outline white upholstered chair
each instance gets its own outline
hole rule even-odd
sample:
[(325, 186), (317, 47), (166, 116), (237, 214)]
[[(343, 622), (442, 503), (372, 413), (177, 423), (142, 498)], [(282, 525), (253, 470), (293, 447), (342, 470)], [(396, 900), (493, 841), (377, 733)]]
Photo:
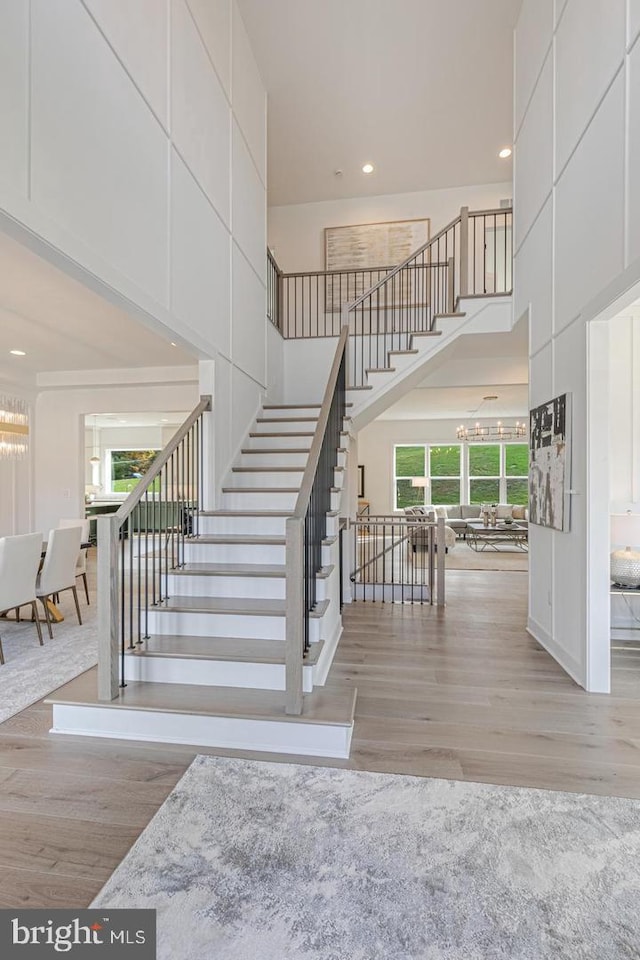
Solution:
[[(87, 604), (90, 604), (89, 594), (87, 580), (87, 556), (86, 549), (81, 549), (79, 552), (76, 565), (76, 579), (81, 577), (83, 580), (84, 588)], [(89, 519), (80, 519), (64, 518), (59, 521), (58, 527), (61, 528), (80, 526), (82, 531), (81, 538), (81, 542), (87, 543), (89, 539), (90, 525)]]
[[(8, 537), (0, 539), (0, 611), (14, 609), (18, 611), (21, 606), (31, 605), (36, 625), (40, 645), (43, 644), (42, 633), (36, 607), (36, 580), (41, 558), (43, 540), (41, 532), (24, 535)], [(4, 656), (0, 637), (0, 664), (4, 664)]]
[(53, 637), (50, 612), (46, 599), (67, 590), (72, 590), (79, 623), (82, 623), (75, 581), (76, 575), (76, 566), (82, 535), (82, 528), (76, 525), (71, 527), (54, 529), (50, 531), (44, 562), (36, 584), (36, 597), (41, 600), (44, 607), (49, 636)]

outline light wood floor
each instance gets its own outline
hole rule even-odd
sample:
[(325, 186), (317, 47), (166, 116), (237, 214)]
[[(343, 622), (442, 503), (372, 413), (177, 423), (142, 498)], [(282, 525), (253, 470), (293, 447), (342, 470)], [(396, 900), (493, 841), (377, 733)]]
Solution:
[[(444, 612), (428, 607), (360, 603), (345, 609), (346, 629), (330, 676), (357, 684), (359, 691), (352, 755), (349, 761), (318, 761), (326, 765), (640, 798), (640, 652), (614, 654), (614, 694), (610, 697), (585, 694), (525, 632), (527, 574), (455, 571), (448, 574), (448, 606)], [(198, 752), (217, 752), (179, 747), (49, 736), (50, 708), (39, 702), (0, 726), (0, 907), (27, 906), (82, 907), (90, 902)], [(295, 758), (260, 754), (254, 757), (295, 762)]]

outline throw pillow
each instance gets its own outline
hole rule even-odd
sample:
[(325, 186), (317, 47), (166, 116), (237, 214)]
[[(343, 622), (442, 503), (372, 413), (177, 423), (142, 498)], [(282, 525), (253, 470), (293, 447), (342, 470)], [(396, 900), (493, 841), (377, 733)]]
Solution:
[(504, 504), (498, 504), (497, 509), (497, 520), (513, 519), (513, 506)]
[(444, 506), (437, 506), (435, 509), (435, 515), (438, 519), (442, 518), (446, 520), (448, 519), (447, 508)]
[(514, 520), (521, 520), (525, 519), (525, 507), (520, 505), (513, 505), (512, 515)]

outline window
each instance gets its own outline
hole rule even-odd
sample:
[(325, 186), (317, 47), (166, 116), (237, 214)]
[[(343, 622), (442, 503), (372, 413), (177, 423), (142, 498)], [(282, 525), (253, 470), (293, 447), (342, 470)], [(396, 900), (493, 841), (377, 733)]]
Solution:
[(500, 478), (501, 444), (470, 444), (468, 448), (469, 490), (469, 502), (473, 504), (482, 503), (500, 503)]
[[(159, 451), (155, 450), (120, 450), (107, 450), (107, 490), (112, 493), (127, 493), (131, 492), (150, 467)], [(156, 481), (152, 487), (156, 490)]]
[(504, 444), (506, 488), (506, 498), (504, 502), (519, 505), (528, 505), (528, 475), (529, 453), (528, 444)]
[[(412, 506), (423, 505), (427, 503), (440, 504), (460, 504), (461, 482), (461, 448), (459, 444), (449, 445), (419, 445), (397, 445), (394, 451), (395, 509), (399, 510)], [(412, 478), (426, 478), (427, 486), (413, 486)]]
[(469, 503), (509, 503), (519, 505), (526, 505), (528, 501), (528, 444), (502, 443), (500, 444), (470, 444), (468, 448)]
[(437, 505), (452, 505), (460, 503), (460, 482), (461, 450), (459, 445), (451, 446), (430, 446), (429, 451), (430, 477), (430, 503)]
[(410, 506), (423, 505), (425, 501), (425, 488), (412, 486), (412, 477), (426, 477), (426, 449), (424, 445), (414, 446), (395, 446), (395, 496), (396, 500), (395, 509), (400, 510)]

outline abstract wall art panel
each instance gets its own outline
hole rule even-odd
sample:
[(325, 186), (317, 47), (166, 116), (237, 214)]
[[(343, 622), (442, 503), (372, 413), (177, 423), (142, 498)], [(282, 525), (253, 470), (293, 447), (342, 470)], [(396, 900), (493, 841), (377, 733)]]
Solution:
[(548, 402), (544, 403), (530, 411), (529, 503), (529, 519), (532, 523), (565, 532), (570, 531), (570, 503), (571, 433), (571, 394), (563, 394)]

